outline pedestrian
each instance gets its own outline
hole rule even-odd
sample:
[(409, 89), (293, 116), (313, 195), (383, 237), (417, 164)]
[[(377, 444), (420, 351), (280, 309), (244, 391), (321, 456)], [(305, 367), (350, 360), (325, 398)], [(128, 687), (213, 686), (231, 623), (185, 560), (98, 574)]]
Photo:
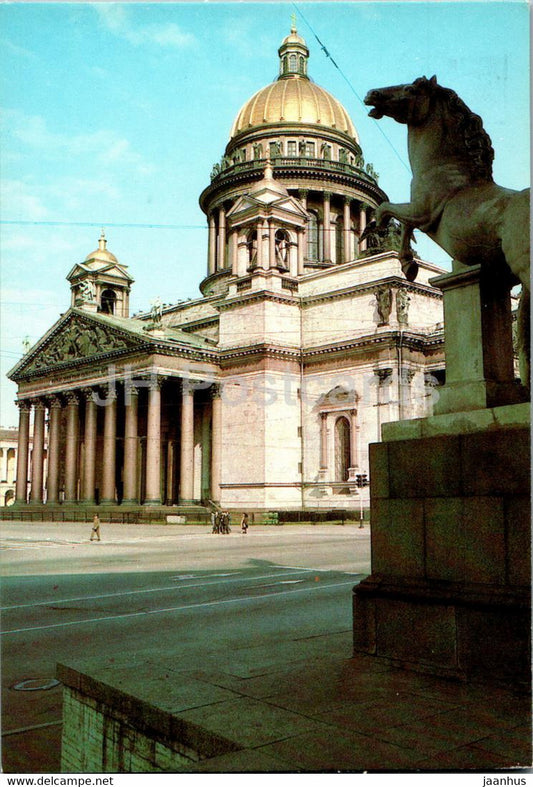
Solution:
[(212, 533), (218, 533), (218, 515), (215, 511), (211, 511), (210, 515), (210, 519), (212, 527)]
[(228, 534), (231, 532), (230, 527), (230, 517), (229, 512), (225, 511), (220, 514), (220, 532), (223, 534)]
[(95, 514), (93, 518), (93, 523), (91, 532), (90, 541), (92, 541), (96, 538), (97, 542), (101, 540), (100, 535), (100, 520), (98, 514)]
[(248, 529), (249, 523), (249, 518), (247, 513), (243, 513), (241, 521), (241, 533), (246, 534)]

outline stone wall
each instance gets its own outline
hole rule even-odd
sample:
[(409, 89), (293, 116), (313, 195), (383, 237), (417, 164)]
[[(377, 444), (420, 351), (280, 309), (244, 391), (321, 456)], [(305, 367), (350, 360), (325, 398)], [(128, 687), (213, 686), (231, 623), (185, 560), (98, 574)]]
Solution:
[[(58, 677), (64, 685), (61, 769), (63, 773), (142, 772), (190, 772), (195, 764), (201, 760), (240, 749), (234, 742), (177, 717), (172, 711), (174, 702), (179, 709), (181, 702), (186, 708), (190, 703), (190, 698), (207, 691), (209, 698), (215, 692), (215, 701), (224, 699), (231, 694), (217, 688), (211, 690), (190, 681), (188, 686), (175, 688), (151, 664), (134, 674), (131, 667), (117, 670), (96, 668), (97, 678), (63, 665), (58, 665)], [(130, 681), (139, 678), (136, 695), (122, 690), (120, 683)]]

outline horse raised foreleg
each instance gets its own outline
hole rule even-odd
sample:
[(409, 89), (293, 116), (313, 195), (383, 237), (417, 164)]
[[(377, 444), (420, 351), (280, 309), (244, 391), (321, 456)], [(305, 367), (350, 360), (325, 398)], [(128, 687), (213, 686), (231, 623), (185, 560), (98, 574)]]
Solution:
[(410, 225), (411, 228), (416, 228), (428, 222), (430, 218), (430, 214), (427, 210), (419, 209), (412, 203), (397, 203), (383, 202), (377, 208), (375, 214), (376, 221), (378, 228), (382, 228), (386, 226), (390, 218), (394, 218), (404, 225)]

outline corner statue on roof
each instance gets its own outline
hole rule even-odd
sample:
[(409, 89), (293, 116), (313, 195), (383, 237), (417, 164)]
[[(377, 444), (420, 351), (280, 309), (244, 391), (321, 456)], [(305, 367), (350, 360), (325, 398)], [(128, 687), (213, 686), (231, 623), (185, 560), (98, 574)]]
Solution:
[(466, 265), (480, 265), (493, 278), (507, 272), (506, 286), (523, 285), (518, 315), (518, 351), (522, 384), (529, 390), (530, 360), (530, 276), (529, 189), (519, 192), (496, 185), (492, 176), (493, 149), (490, 138), (484, 129), (481, 118), (470, 110), (452, 89), (439, 86), (435, 76), (430, 79), (422, 77), (409, 84), (373, 89), (365, 96), (365, 103), (373, 108), (368, 115), (376, 119), (387, 116), (408, 126), (408, 152), (413, 175), (411, 185), (411, 202), (396, 204), (385, 201), (376, 209), (376, 224), (379, 230), (393, 217), (403, 224), (403, 233), (400, 254), (404, 273), (411, 282), (416, 278), (418, 267), (408, 247), (413, 228), (420, 229), (455, 259)]

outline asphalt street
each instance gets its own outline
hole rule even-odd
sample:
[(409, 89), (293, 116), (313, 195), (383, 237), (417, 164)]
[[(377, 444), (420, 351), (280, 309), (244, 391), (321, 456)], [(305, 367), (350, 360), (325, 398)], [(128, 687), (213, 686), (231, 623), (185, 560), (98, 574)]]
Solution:
[(61, 687), (53, 682), (57, 662), (73, 663), (95, 659), (108, 664), (126, 656), (131, 660), (171, 656), (182, 669), (232, 664), (239, 671), (239, 652), (269, 645), (274, 663), (282, 644), (351, 630), (351, 588), (370, 572), (370, 541), (368, 527), (360, 530), (357, 525), (306, 525), (251, 528), (246, 536), (234, 529), (230, 535), (213, 535), (205, 527), (108, 525), (103, 521), (101, 542), (90, 543), (86, 524), (2, 524), (2, 752), (3, 770), (8, 773), (57, 772), (59, 768), (61, 723)]

